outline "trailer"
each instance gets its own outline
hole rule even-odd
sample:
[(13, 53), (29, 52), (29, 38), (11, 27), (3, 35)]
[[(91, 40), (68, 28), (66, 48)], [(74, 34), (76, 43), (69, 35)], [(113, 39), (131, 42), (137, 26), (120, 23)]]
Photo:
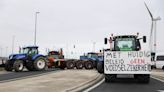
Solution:
[(48, 62), (49, 60), (48, 64), (48, 68), (54, 68), (52, 67), (64, 69), (66, 68), (69, 69), (76, 69), (74, 68), (79, 69), (83, 69), (83, 68), (87, 69), (91, 69), (96, 68), (97, 62), (101, 60), (102, 60), (103, 56), (101, 55), (99, 54), (101, 53), (90, 52), (86, 54), (88, 55), (84, 55), (80, 56), (80, 59), (65, 59), (63, 53), (62, 49), (59, 50), (61, 51), (49, 51), (47, 57)]

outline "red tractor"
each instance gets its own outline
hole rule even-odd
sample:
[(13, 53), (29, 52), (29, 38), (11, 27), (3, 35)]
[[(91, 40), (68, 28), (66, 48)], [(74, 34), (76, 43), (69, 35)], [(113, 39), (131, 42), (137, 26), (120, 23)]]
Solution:
[(59, 50), (61, 51), (51, 51), (49, 52), (47, 57), (48, 61), (49, 61), (47, 65), (48, 65), (48, 68), (57, 68), (66, 69), (64, 68), (70, 69), (74, 69), (76, 65), (77, 70), (78, 69), (82, 69), (83, 67), (82, 63), (83, 64), (84, 63), (78, 62), (81, 60), (71, 59), (64, 59), (64, 57), (62, 49)]
[(48, 63), (48, 68), (54, 68), (52, 67), (64, 69), (66, 66), (64, 57), (62, 49), (59, 51), (50, 51), (48, 54), (47, 58), (49, 62)]

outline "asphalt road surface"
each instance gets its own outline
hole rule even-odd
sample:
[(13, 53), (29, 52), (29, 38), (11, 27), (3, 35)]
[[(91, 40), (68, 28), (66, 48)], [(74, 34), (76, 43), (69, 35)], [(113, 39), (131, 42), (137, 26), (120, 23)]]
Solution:
[(0, 74), (0, 83), (8, 81), (11, 81), (16, 79), (17, 80), (18, 79), (27, 78), (31, 76), (37, 76), (38, 75), (39, 76), (41, 74), (46, 73), (44, 74), (51, 72), (60, 70), (58, 69), (47, 69), (49, 70), (39, 71), (26, 71), (20, 72), (16, 72), (12, 71), (14, 72), (9, 72), (2, 74)]
[(148, 84), (138, 83), (135, 79), (131, 78), (119, 78), (121, 79), (117, 79), (116, 82), (112, 83), (108, 83), (104, 82), (100, 85), (94, 89), (90, 91), (93, 92), (164, 92), (164, 83), (160, 81), (156, 80), (152, 78), (150, 79), (150, 83)]

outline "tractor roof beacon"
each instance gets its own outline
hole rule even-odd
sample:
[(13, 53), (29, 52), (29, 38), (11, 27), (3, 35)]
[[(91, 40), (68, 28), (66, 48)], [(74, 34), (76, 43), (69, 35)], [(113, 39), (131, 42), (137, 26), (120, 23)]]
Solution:
[[(142, 39), (145, 44), (146, 42), (146, 36), (144, 36), (141, 38), (138, 37), (139, 34), (136, 35), (124, 35), (116, 36), (110, 35), (112, 36), (108, 39), (109, 38), (105, 38), (105, 44), (110, 43), (110, 49), (106, 50), (104, 50), (104, 61), (101, 65), (101, 69), (105, 69), (103, 71), (105, 75), (105, 81), (108, 82), (112, 82), (116, 79), (118, 74), (122, 74), (124, 75), (129, 74), (134, 75), (134, 78), (138, 80), (140, 82), (148, 83), (149, 82), (151, 67), (151, 60), (148, 59), (151, 59), (151, 53), (148, 51), (141, 51), (141, 45), (140, 40)], [(138, 56), (136, 55), (140, 55), (140, 57)], [(98, 65), (100, 66), (99, 63)]]

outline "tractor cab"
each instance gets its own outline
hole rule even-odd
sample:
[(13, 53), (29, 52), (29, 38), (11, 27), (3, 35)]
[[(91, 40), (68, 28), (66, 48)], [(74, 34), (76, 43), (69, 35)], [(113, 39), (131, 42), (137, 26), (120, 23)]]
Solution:
[(48, 53), (48, 57), (50, 57), (56, 59), (64, 59), (64, 55), (63, 54), (62, 49), (59, 51), (51, 51)]
[(22, 52), (20, 53), (26, 54), (31, 56), (35, 55), (39, 53), (38, 48), (38, 46), (30, 46), (22, 48)]
[[(139, 51), (141, 49), (140, 40), (141, 39), (143, 39), (144, 44), (146, 41), (146, 36), (143, 36), (143, 38), (138, 38), (138, 36), (136, 35), (121, 35), (123, 36), (118, 36), (110, 37), (109, 41), (111, 46), (109, 47), (111, 47), (110, 50), (117, 51)], [(106, 45), (108, 40), (106, 37), (105, 39), (105, 43)]]
[(58, 51), (51, 51), (48, 53), (48, 57), (51, 57), (55, 59), (59, 59), (59, 55), (60, 55)]
[[(104, 48), (104, 53), (108, 52), (109, 51), (123, 51), (121, 52), (130, 51), (140, 51), (141, 49), (140, 40), (143, 39), (143, 42), (146, 43), (146, 36), (143, 36), (143, 38), (138, 38), (138, 34), (139, 36), (138, 32), (137, 35), (127, 35), (113, 36), (113, 33), (109, 39), (107, 38), (106, 37), (104, 41), (106, 45), (109, 41), (110, 47), (111, 48), (105, 49)], [(98, 62), (97, 65), (97, 69), (99, 73), (103, 73), (104, 71), (104, 62)]]
[(87, 57), (91, 59), (97, 59), (98, 57), (98, 53), (91, 52), (89, 53), (88, 53)]

